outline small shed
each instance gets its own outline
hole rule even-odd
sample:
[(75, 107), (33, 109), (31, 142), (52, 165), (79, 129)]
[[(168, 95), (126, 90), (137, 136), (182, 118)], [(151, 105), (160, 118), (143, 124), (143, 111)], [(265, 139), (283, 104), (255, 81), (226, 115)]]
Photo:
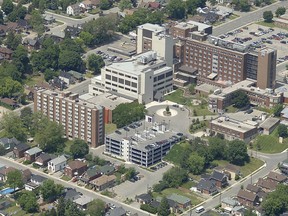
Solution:
[(259, 126), (262, 130), (263, 128), (263, 134), (267, 135), (271, 134), (278, 125), (279, 125), (280, 121), (278, 118), (275, 118), (271, 117), (269, 118), (268, 118)]

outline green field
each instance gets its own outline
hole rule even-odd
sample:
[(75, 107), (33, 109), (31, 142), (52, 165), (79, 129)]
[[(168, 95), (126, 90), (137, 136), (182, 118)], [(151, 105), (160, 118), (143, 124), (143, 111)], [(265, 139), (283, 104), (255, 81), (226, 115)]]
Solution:
[(243, 176), (244, 177), (250, 174), (262, 166), (264, 163), (263, 161), (255, 158), (250, 157), (250, 161), (249, 163), (244, 165), (245, 166), (240, 167), (240, 170)]
[(183, 96), (184, 91), (181, 89), (177, 89), (177, 90), (170, 94), (165, 96), (165, 100), (168, 100), (179, 104), (186, 105), (190, 105), (191, 101), (190, 103), (191, 100)]
[(181, 154), (182, 156), (186, 150), (187, 149), (189, 148), (189, 143), (187, 142), (182, 142), (173, 146), (171, 150), (169, 152), (164, 158), (164, 160), (168, 161), (176, 165), (180, 165), (181, 158)]
[(105, 124), (105, 132), (106, 134), (110, 134), (114, 132), (117, 128), (117, 125), (115, 124), (111, 123), (109, 124)]
[(283, 151), (288, 148), (288, 138), (283, 139), (283, 143), (279, 143), (279, 138), (277, 132), (277, 128), (269, 135), (261, 135), (257, 137), (255, 141), (252, 145), (252, 148), (257, 151), (265, 153), (269, 153), (273, 154), (274, 153), (278, 153)]

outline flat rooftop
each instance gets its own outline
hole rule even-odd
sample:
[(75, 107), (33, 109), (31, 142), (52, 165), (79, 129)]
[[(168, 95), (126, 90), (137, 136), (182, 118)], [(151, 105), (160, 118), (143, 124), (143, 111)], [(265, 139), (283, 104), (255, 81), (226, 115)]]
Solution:
[(177, 24), (173, 27), (175, 27), (181, 29), (185, 29), (183, 30), (189, 29), (193, 27), (198, 26), (191, 23), (185, 22), (181, 22)]
[(152, 143), (153, 144), (158, 145), (156, 144), (161, 144), (162, 141), (167, 140), (172, 137), (174, 136), (178, 138), (175, 132), (174, 132), (167, 130), (163, 132), (158, 128), (161, 127), (165, 127), (169, 126), (165, 123), (150, 123), (143, 121), (137, 123), (139, 124), (134, 126), (136, 126), (136, 128), (132, 128), (128, 126), (118, 130), (118, 134), (117, 131), (107, 136), (108, 137), (117, 140), (128, 140), (132, 141), (132, 147), (133, 147), (140, 150), (146, 150), (148, 149), (144, 147), (151, 146)]
[(155, 33), (159, 33), (165, 31), (165, 27), (163, 27), (157, 24), (146, 23), (137, 27), (140, 29), (144, 29), (155, 32)]
[(100, 105), (110, 109), (111, 110), (115, 109), (119, 104), (126, 103), (131, 103), (132, 101), (132, 100), (109, 93), (104, 93), (100, 95), (96, 96), (90, 95), (92, 94), (86, 93), (88, 94), (81, 95), (80, 98), (84, 100), (93, 103), (95, 103), (102, 104)]
[(219, 88), (216, 86), (211, 85), (206, 83), (204, 83), (200, 85), (195, 87), (195, 91), (196, 90), (203, 92), (210, 93), (210, 91), (213, 91)]
[(227, 128), (236, 131), (244, 133), (256, 128), (256, 127), (249, 124), (232, 119), (225, 117), (220, 117), (211, 121), (212, 124)]
[(276, 118), (270, 117), (272, 118), (267, 118), (260, 126), (261, 128), (268, 129), (272, 128), (272, 127), (280, 121), (278, 118)]
[[(156, 74), (158, 70), (163, 70), (162, 67), (159, 68), (160, 65), (166, 64), (166, 62), (157, 58), (156, 56), (156, 52), (152, 51), (149, 51), (135, 56), (126, 61), (114, 63), (105, 67), (107, 69), (108, 69), (125, 73), (129, 73), (133, 75), (141, 75), (141, 74), (151, 70), (155, 70), (154, 71)], [(142, 63), (142, 61), (147, 61), (147, 63)], [(171, 67), (166, 67), (169, 68)]]

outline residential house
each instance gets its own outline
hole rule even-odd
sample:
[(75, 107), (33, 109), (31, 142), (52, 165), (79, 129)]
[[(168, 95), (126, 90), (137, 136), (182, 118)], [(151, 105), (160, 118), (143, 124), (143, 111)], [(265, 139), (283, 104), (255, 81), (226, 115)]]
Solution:
[(275, 190), (277, 186), (278, 183), (274, 181), (269, 180), (267, 179), (259, 178), (257, 183), (255, 184), (260, 187), (266, 192), (270, 192)]
[(25, 31), (29, 30), (31, 27), (28, 22), (28, 21), (24, 19), (21, 19), (17, 21), (17, 23), (20, 29), (24, 30)]
[(255, 186), (257, 185), (248, 184), (246, 188), (246, 190), (254, 193), (257, 194), (262, 191), (261, 187)]
[[(11, 207), (13, 203), (11, 201), (7, 200), (3, 201), (0, 203), (0, 210), (4, 210), (10, 207), (10, 205)], [(5, 214), (1, 212), (1, 214), (5, 216)]]
[(214, 182), (217, 188), (221, 188), (219, 189), (226, 187), (228, 184), (228, 179), (226, 175), (225, 174), (218, 171), (214, 170), (211, 176), (210, 175), (210, 180)]
[(17, 145), (13, 148), (13, 156), (17, 158), (21, 158), (24, 157), (25, 150), (26, 152), (29, 148), (30, 150), (30, 146), (24, 143), (21, 143)]
[(36, 164), (42, 167), (43, 167), (47, 166), (48, 162), (53, 159), (56, 158), (47, 153), (42, 153), (36, 158), (35, 163)]
[(19, 108), (19, 104), (13, 99), (9, 98), (1, 98), (0, 101), (1, 103), (9, 106), (13, 109), (17, 108), (18, 106)]
[(85, 0), (79, 4), (79, 7), (83, 8), (82, 9), (87, 11), (90, 10), (99, 6), (101, 2), (101, 0)]
[(39, 38), (26, 38), (23, 40), (23, 44), (26, 48), (27, 46), (28, 51), (31, 52), (31, 51), (40, 49), (40, 43), (38, 39)]
[(148, 8), (152, 10), (157, 10), (161, 8), (161, 6), (159, 2), (148, 2)]
[(230, 175), (232, 180), (233, 179), (235, 180), (236, 175), (237, 176), (241, 176), (240, 168), (239, 167), (229, 163), (229, 164), (226, 165), (223, 170), (226, 174), (227, 171)]
[(48, 162), (48, 169), (50, 172), (54, 172), (61, 171), (66, 167), (67, 160), (65, 156), (63, 155), (62, 155), (58, 157), (53, 159)]
[(237, 206), (239, 206), (240, 203), (236, 200), (232, 198), (228, 197), (226, 197), (222, 199), (221, 202), (221, 208), (222, 208), (226, 211), (224, 212), (229, 212), (231, 213), (233, 208)]
[(54, 23), (55, 21), (56, 23), (56, 20), (54, 16), (52, 15), (44, 15), (44, 21), (45, 25), (49, 25)]
[(108, 211), (107, 215), (112, 216), (124, 216), (126, 215), (126, 211), (127, 210), (123, 209), (123, 207), (117, 207)]
[(23, 170), (21, 171), (22, 175), (22, 179), (24, 184), (25, 184), (30, 181), (32, 176), (32, 172), (28, 169)]
[(114, 173), (115, 172), (115, 168), (114, 166), (110, 164), (107, 164), (98, 168), (100, 169), (102, 175), (110, 175)]
[(191, 206), (191, 200), (188, 198), (184, 196), (173, 193), (174, 194), (172, 194), (168, 196), (167, 197), (168, 200), (171, 200), (175, 202), (178, 207), (182, 209), (186, 209), (187, 207)]
[(258, 195), (253, 193), (253, 192), (248, 191), (244, 190), (240, 189), (237, 195), (237, 199), (241, 205), (245, 205), (244, 206), (252, 208), (253, 207), (257, 205), (258, 205), (259, 199)]
[(247, 209), (243, 206), (235, 206), (232, 210), (232, 215), (235, 216), (245, 216), (245, 213)]
[(11, 138), (3, 137), (4, 138), (0, 138), (0, 145), (1, 145), (7, 150), (13, 149), (14, 147), (15, 146), (21, 142), (19, 141), (15, 138)]
[(197, 190), (202, 193), (210, 195), (214, 195), (214, 194), (218, 193), (217, 187), (216, 186), (214, 182), (208, 179), (201, 179), (199, 183), (197, 185)]
[(79, 82), (83, 81), (85, 79), (83, 74), (72, 70), (68, 71), (67, 73), (71, 75)]
[(57, 77), (54, 77), (53, 79), (49, 81), (49, 83), (53, 89), (55, 88), (61, 90), (61, 91), (67, 88), (67, 85), (64, 81)]
[(114, 175), (106, 176), (108, 175), (103, 175), (89, 182), (89, 183), (92, 187), (94, 190), (101, 191), (114, 186), (116, 181), (116, 176)]
[(75, 16), (79, 15), (81, 12), (81, 8), (80, 8), (78, 3), (71, 5), (67, 7), (66, 12), (66, 14), (70, 15)]
[(72, 39), (78, 37), (81, 32), (82, 29), (81, 26), (75, 26), (77, 27), (73, 26), (67, 26), (65, 30), (64, 31), (66, 36), (67, 36), (69, 35)]
[(85, 211), (87, 209), (87, 205), (94, 200), (92, 199), (94, 198), (89, 197), (85, 195), (82, 195), (82, 196), (72, 201), (77, 205), (78, 209), (79, 207), (80, 209)]
[(48, 179), (44, 177), (39, 175), (32, 175), (31, 178), (30, 182), (27, 182), (25, 185), (25, 190), (32, 191), (36, 189), (41, 185), (44, 184), (42, 183)]
[(279, 168), (281, 171), (283, 173), (287, 175), (288, 175), (288, 159), (286, 159), (279, 164)]
[(74, 201), (76, 199), (80, 198), (81, 196), (81, 194), (74, 189), (70, 188), (72, 189), (67, 189), (65, 193), (64, 194), (64, 200), (69, 201), (67, 200)]
[(36, 147), (29, 149), (24, 152), (25, 160), (27, 161), (34, 162), (37, 156), (38, 157), (42, 152), (42, 150), (40, 148)]
[(267, 180), (275, 181), (275, 182), (279, 183), (283, 183), (287, 181), (287, 177), (286, 176), (279, 173), (278, 173), (271, 171), (267, 176)]
[(13, 51), (12, 50), (5, 47), (0, 47), (0, 55), (3, 56), (4, 60), (11, 60), (12, 58)]
[(79, 176), (83, 174), (87, 169), (87, 164), (86, 164), (83, 162), (79, 160), (76, 160), (69, 162), (66, 167), (65, 166), (64, 173), (65, 175), (70, 177), (73, 178), (75, 176)]
[(145, 194), (141, 194), (135, 197), (136, 201), (137, 202), (141, 204), (148, 204), (152, 202), (153, 198), (150, 194), (143, 193)]
[(12, 171), (17, 170), (15, 168), (11, 167), (4, 167), (0, 169), (0, 181), (5, 182), (6, 182), (7, 178), (7, 174)]
[(82, 176), (80, 180), (84, 182), (85, 183), (87, 183), (101, 176), (102, 175), (99, 166), (94, 166), (87, 169), (87, 170)]
[(62, 71), (61, 70), (59, 77), (60, 80), (64, 81), (67, 85), (74, 84), (75, 82), (75, 80), (73, 76), (66, 72)]

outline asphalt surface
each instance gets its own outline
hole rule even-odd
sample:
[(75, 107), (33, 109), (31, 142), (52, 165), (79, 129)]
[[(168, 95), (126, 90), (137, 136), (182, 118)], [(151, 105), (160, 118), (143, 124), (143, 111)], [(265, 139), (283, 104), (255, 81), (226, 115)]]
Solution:
[(36, 174), (53, 180), (55, 183), (63, 185), (65, 187), (75, 188), (78, 192), (80, 192), (84, 195), (91, 197), (95, 199), (100, 199), (107, 203), (109, 203), (113, 204), (117, 206), (122, 206), (126, 211), (130, 211), (132, 213), (136, 213), (140, 216), (150, 215), (146, 212), (134, 207), (118, 201), (112, 198), (110, 198), (101, 194), (77, 185), (77, 184), (70, 182), (65, 181), (56, 177), (55, 176), (44, 173), (36, 169), (26, 166), (15, 161), (1, 156), (0, 159), (0, 163), (7, 166), (13, 167), (17, 169), (21, 169), (21, 170), (29, 168), (33, 174)]
[(246, 14), (238, 18), (223, 24), (216, 27), (213, 27), (213, 35), (217, 36), (221, 35), (245, 25), (249, 24), (249, 23), (261, 20), (263, 17), (263, 12), (269, 10), (270, 10), (274, 13), (278, 7), (284, 7), (288, 6), (288, 1), (280, 1), (275, 3), (264, 7), (254, 11), (249, 12)]
[[(225, 197), (235, 197), (240, 189), (241, 189), (241, 185), (243, 185), (245, 189), (248, 184), (257, 182), (259, 178), (261, 178), (265, 176), (271, 171), (277, 168), (279, 162), (281, 162), (286, 159), (287, 159), (288, 155), (288, 153), (284, 152), (276, 154), (266, 154), (253, 151), (249, 151), (251, 156), (251, 152), (253, 156), (262, 160), (265, 161), (265, 166), (264, 164), (263, 168), (248, 176), (228, 188), (223, 192), (220, 193), (222, 194), (217, 194), (216, 196), (212, 197), (201, 204), (205, 209), (205, 211), (212, 209), (221, 203), (221, 199)], [(188, 211), (181, 215), (190, 215), (190, 211)], [(194, 208), (193, 209), (192, 214), (197, 216), (197, 212), (196, 214)]]
[(89, 84), (91, 83), (91, 79), (87, 79), (81, 82), (82, 83), (77, 83), (73, 85), (69, 86), (70, 87), (66, 90), (73, 92), (74, 93), (79, 93), (77, 94), (82, 95), (88, 93)]

